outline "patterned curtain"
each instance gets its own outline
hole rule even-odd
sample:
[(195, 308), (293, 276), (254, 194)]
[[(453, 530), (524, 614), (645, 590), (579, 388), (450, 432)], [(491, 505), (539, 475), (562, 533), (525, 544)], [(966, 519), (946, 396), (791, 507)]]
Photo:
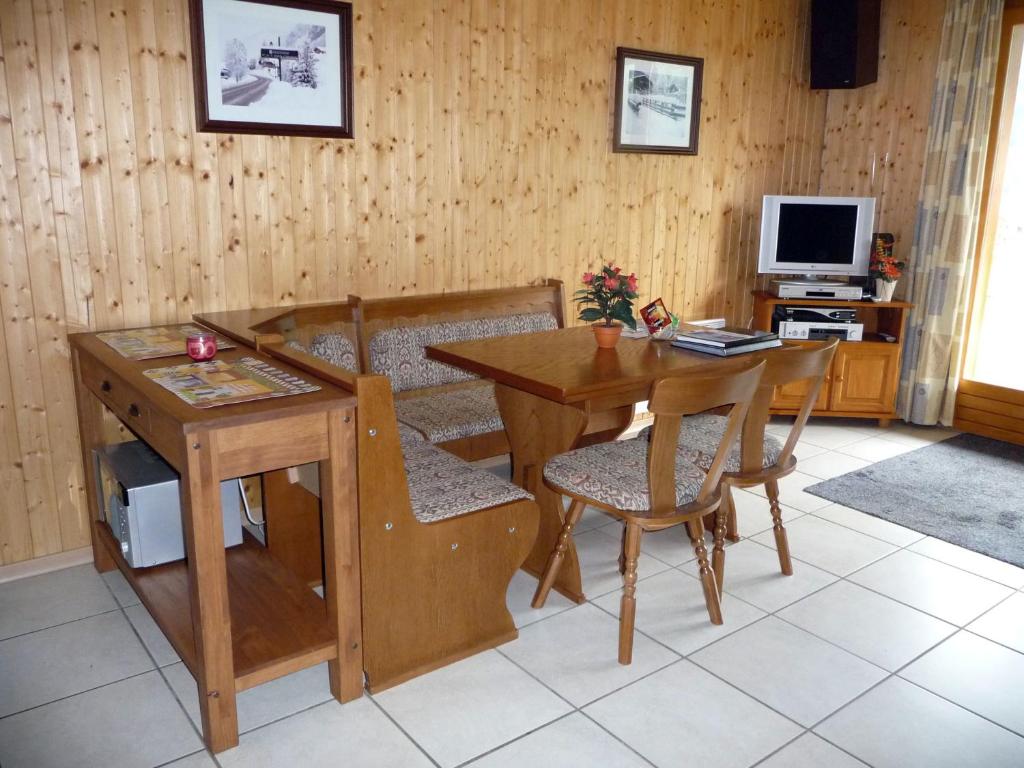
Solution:
[(909, 266), (909, 279), (905, 296), (915, 305), (910, 318), (901, 374), (898, 411), (903, 419), (920, 424), (952, 424), (978, 224), (1004, 0), (949, 0), (945, 13), (936, 82), (931, 111), (924, 170)]

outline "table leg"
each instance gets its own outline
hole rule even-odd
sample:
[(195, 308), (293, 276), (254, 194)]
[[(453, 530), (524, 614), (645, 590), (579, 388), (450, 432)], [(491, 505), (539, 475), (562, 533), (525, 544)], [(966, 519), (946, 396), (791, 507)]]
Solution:
[(101, 403), (82, 383), (77, 352), (72, 355), (75, 381), (75, 391), (87, 503), (91, 520), (90, 529), (94, 561), (94, 566), (98, 572), (111, 571), (116, 567), (116, 563), (104, 544), (98, 537), (96, 528), (101, 518), (93, 454), (93, 450), (102, 447), (104, 443), (102, 431), (103, 407)]
[(204, 740), (212, 752), (219, 752), (239, 744), (230, 614), (217, 463), (216, 434), (203, 432), (187, 435), (187, 469), (181, 479), (182, 497), (182, 515), (189, 571), (191, 605), (196, 651), (196, 667), (194, 671), (198, 688)]
[(343, 703), (359, 698), (363, 690), (363, 669), (357, 491), (355, 417), (353, 409), (333, 410), (328, 413), (329, 459), (320, 463), (320, 481), (323, 522), (324, 570), (324, 595), (327, 606), (328, 621), (338, 637), (338, 656), (329, 662), (330, 685), (333, 696)]
[[(577, 443), (587, 423), (587, 416), (583, 411), (497, 383), (495, 394), (512, 450), (513, 464), (513, 481), (533, 493), (541, 511), (538, 533), (533, 547), (522, 568), (539, 578), (556, 543), (562, 528), (565, 512), (561, 495), (549, 489), (543, 482), (543, 467), (549, 458), (569, 450)], [(579, 563), (574, 544), (571, 540), (553, 589), (578, 603), (584, 602)]]

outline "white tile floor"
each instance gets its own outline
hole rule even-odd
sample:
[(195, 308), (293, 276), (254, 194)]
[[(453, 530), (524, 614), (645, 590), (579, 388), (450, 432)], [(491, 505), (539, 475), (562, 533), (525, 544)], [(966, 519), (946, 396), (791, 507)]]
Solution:
[(520, 572), (509, 589), (509, 604), (521, 633), (516, 641), (342, 707), (331, 698), (322, 666), (244, 692), (239, 698), (240, 746), (213, 757), (201, 747), (194, 682), (123, 579), (85, 566), (0, 585), (0, 764), (3, 768), (83, 766), (175, 766), (179, 768), (278, 766), (512, 767), (762, 766), (766, 768), (881, 766), (1023, 766), (1024, 756), (1024, 571), (804, 493), (804, 486), (949, 436), (946, 431), (822, 420), (811, 424), (800, 444), (801, 471), (783, 483), (782, 498), (795, 564), (795, 576), (780, 576), (764, 494), (742, 491), (735, 495), (742, 541), (727, 548), (723, 627), (708, 623), (689, 545), (678, 529), (647, 536), (642, 547), (634, 663), (624, 668), (616, 663), (619, 523), (588, 510), (577, 535), (589, 603), (578, 607), (554, 593), (542, 611), (528, 607), (536, 581)]

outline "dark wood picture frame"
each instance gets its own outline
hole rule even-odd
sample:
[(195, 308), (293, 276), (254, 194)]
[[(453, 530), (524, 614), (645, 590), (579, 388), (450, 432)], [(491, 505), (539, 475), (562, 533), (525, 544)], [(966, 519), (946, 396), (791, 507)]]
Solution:
[(330, 0), (245, 0), (243, 2), (337, 15), (338, 23), (339, 54), (340, 112), (341, 118), (338, 126), (280, 122), (236, 121), (210, 118), (207, 88), (207, 65), (203, 10), (204, 0), (189, 0), (190, 23), (196, 108), (196, 125), (199, 132), (232, 133), (339, 138), (353, 138), (353, 59), (352, 7), (350, 3)]
[[(613, 152), (622, 152), (695, 155), (698, 151), (698, 146), (703, 69), (704, 59), (629, 48), (617, 47), (614, 123), (613, 130)], [(692, 69), (692, 89), (690, 93), (688, 106), (690, 113), (689, 132), (685, 146), (629, 143), (623, 141), (623, 98), (626, 58), (647, 60), (652, 62), (677, 65)]]

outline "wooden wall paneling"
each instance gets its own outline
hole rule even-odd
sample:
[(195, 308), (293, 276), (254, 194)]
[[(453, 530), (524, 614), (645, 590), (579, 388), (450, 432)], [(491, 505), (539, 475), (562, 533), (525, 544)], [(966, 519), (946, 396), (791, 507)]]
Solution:
[(299, 303), (311, 303), (318, 294), (317, 287), (314, 211), (315, 206), (313, 172), (315, 163), (314, 156), (315, 149), (320, 140), (308, 138), (290, 140), (291, 191), (290, 195), (293, 208), (294, 261), (295, 301)]
[(223, 255), (224, 305), (227, 309), (239, 309), (252, 307), (250, 291), (246, 241), (244, 183), (245, 169), (240, 138), (234, 135), (218, 135), (216, 153), (217, 173), (216, 177), (220, 227), (219, 239), (220, 249)]
[(253, 305), (257, 307), (273, 306), (275, 302), (269, 221), (269, 211), (267, 171), (267, 151), (268, 137), (260, 135), (242, 135), (240, 139), (243, 162), (243, 189), (246, 243), (248, 251), (248, 263), (250, 294)]
[[(21, 516), (28, 526), (31, 536), (32, 557), (61, 551), (61, 539), (52, 471), (46, 410), (29, 271), (28, 235), (23, 224), (24, 209), (20, 184), (19, 151), (15, 139), (30, 115), (24, 112), (17, 94), (8, 94), (8, 82), (19, 82), (22, 88), (36, 85), (28, 65), (30, 40), (23, 35), (21, 7), (15, 13), (5, 17), (0, 25), (0, 40), (5, 78), (0, 81), (0, 113), (7, 118), (0, 122), (0, 232), (4, 257), (0, 263), (0, 306), (6, 340), (10, 390), (9, 408), (16, 428), (18, 453), (14, 467), (20, 469), (25, 498), (23, 509), (5, 507), (5, 514)], [(20, 549), (16, 537), (11, 546)], [(11, 415), (4, 418), (10, 428)], [(11, 76), (16, 69), (18, 77)]]
[(292, 304), (297, 302), (297, 282), (294, 234), (293, 204), (291, 184), (291, 161), (290, 146), (293, 139), (283, 136), (269, 136), (267, 140), (267, 161), (266, 172), (270, 235), (270, 246), (274, 304)]
[(89, 302), (92, 285), (86, 234), (77, 143), (75, 132), (75, 116), (63, 0), (45, 0), (34, 5), (37, 60), (46, 137), (57, 249), (61, 262), (61, 274), (65, 321), (70, 329), (83, 329), (89, 327)]
[[(156, 27), (160, 30), (158, 62), (161, 104), (164, 132), (163, 140), (165, 177), (169, 204), (168, 215), (174, 274), (176, 318), (180, 322), (189, 319), (196, 308), (197, 299), (201, 300), (202, 273), (199, 257), (198, 234), (192, 140), (194, 131), (192, 78), (188, 55), (189, 43), (185, 5), (178, 0), (154, 0), (157, 13)], [(236, 195), (241, 187), (241, 172), (236, 172), (234, 188)], [(247, 295), (241, 298), (242, 303), (228, 306), (248, 306)], [(244, 241), (235, 247), (244, 253)]]
[[(197, 306), (221, 310), (226, 308), (223, 229), (221, 219), (221, 208), (218, 153), (218, 145), (223, 139), (222, 135), (211, 133), (195, 133), (192, 137), (192, 173), (195, 190), (197, 241), (197, 252), (191, 256), (196, 262), (199, 278)], [(258, 273), (260, 284), (265, 285), (268, 302), (256, 306), (266, 306), (272, 301), (273, 291), (272, 271), (268, 268), (265, 272)], [(265, 165), (259, 165), (260, 179), (267, 175)], [(269, 257), (270, 247), (268, 242), (266, 252)]]
[(135, 109), (135, 140), (141, 208), (141, 221), (145, 255), (150, 321), (161, 324), (173, 322), (177, 317), (175, 275), (170, 234), (169, 207), (163, 141), (163, 118), (160, 94), (159, 49), (155, 23), (156, 7), (150, 3), (135, 3), (126, 15), (127, 41), (131, 69), (130, 84), (132, 103)]
[[(371, 261), (369, 232), (377, 225), (371, 220), (372, 206), (371, 174), (375, 179), (374, 147), (377, 140), (375, 115), (377, 94), (374, 85), (380, 81), (379, 63), (375, 54), (376, 41), (374, 35), (375, 3), (369, 2), (355, 7), (354, 41), (355, 83), (354, 106), (357, 124), (360, 132), (356, 134), (353, 159), (356, 166), (355, 189), (350, 192), (355, 202), (353, 293), (366, 296), (374, 266)], [(339, 222), (339, 233), (343, 232), (344, 219)]]
[(415, 72), (421, 61), (426, 61), (428, 57), (418, 58), (420, 43), (429, 41), (422, 18), (423, 12), (432, 13), (431, 5), (422, 3), (422, 7), (410, 8), (403, 14), (398, 46), (397, 87), (395, 93), (395, 179), (397, 255), (396, 262), (396, 293), (415, 293), (423, 290), (417, 288), (417, 279), (422, 269), (419, 259), (421, 252), (416, 243), (417, 212), (416, 204), (426, 159), (420, 160), (416, 153), (417, 133), (428, 134), (431, 120), (430, 114), (420, 114), (416, 111), (418, 86)]
[(347, 260), (346, 255), (341, 252), (337, 234), (336, 221), (338, 200), (333, 183), (332, 174), (334, 163), (335, 148), (341, 149), (348, 146), (348, 142), (319, 139), (314, 144), (311, 181), (311, 215), (313, 228), (311, 249), (313, 275), (315, 276), (316, 298), (326, 300), (336, 300), (345, 294), (339, 293), (338, 262)]
[(23, 340), (30, 345), (17, 351), (27, 355), (24, 384), (32, 388), (21, 401), (24, 407), (38, 408), (30, 418), (40, 433), (38, 460), (42, 463), (41, 474), (49, 477), (55, 505), (44, 508), (44, 515), (55, 515), (58, 531), (57, 547), (75, 548), (86, 545), (90, 538), (80, 514), (83, 481), (78, 454), (74, 398), (66, 336), (61, 276), (44, 121), (39, 119), (43, 111), (36, 56), (34, 13), (30, 2), (15, 3), (2, 29), (7, 62), (7, 87), (13, 133), (14, 167), (17, 177), (25, 255), (24, 264), (11, 264), (19, 291), (18, 312), (26, 314)]
[[(11, 374), (22, 353), (15, 349), (13, 358), (7, 353), (8, 338), (17, 345), (21, 340), (17, 316), (11, 314), (17, 298), (12, 293), (12, 271), (5, 263), (16, 254), (24, 254), (24, 236), (21, 225), (20, 197), (17, 182), (10, 102), (8, 97), (4, 35), (0, 34), (0, 251), (5, 255), (0, 270), (0, 309), (3, 318), (0, 336), (0, 478), (6, 491), (3, 512), (0, 516), (0, 563), (5, 564), (24, 560), (44, 553), (33, 551), (30, 497), (40, 494), (38, 478), (30, 485), (26, 476), (21, 441), (21, 424), (25, 419), (13, 388), (18, 377)], [(0, 19), (0, 33), (6, 24)], [(30, 468), (37, 470), (37, 463)], [(17, 335), (9, 335), (12, 329)]]
[(113, 224), (122, 287), (125, 321), (130, 326), (143, 326), (150, 323), (151, 311), (149, 300), (147, 257), (142, 222), (142, 207), (138, 176), (134, 111), (126, 24), (127, 10), (123, 0), (96, 0), (95, 6), (97, 35), (101, 63), (100, 74), (109, 158), (109, 172), (112, 190)]
[(92, 289), (89, 305), (89, 324), (96, 329), (126, 328), (120, 266), (118, 262), (116, 224), (113, 211), (113, 194), (110, 175), (108, 171), (110, 160), (107, 144), (99, 43), (96, 28), (95, 8), (92, 0), (66, 0), (67, 34), (72, 74), (71, 80), (76, 123)]
[(413, 161), (410, 207), (410, 230), (413, 267), (412, 292), (432, 293), (441, 290), (437, 278), (437, 261), (438, 244), (432, 221), (438, 214), (434, 185), (434, 176), (437, 168), (433, 139), (440, 121), (434, 102), (434, 49), (437, 33), (435, 22), (436, 9), (432, 4), (422, 3), (414, 6), (410, 15), (412, 34), (408, 65), (409, 71), (408, 85), (412, 90), (409, 123), (413, 130), (410, 147)]
[[(36, 556), (33, 550), (32, 533), (30, 526), (16, 413), (17, 407), (11, 385), (10, 368), (5, 334), (0, 332), (0, 483), (5, 490), (3, 513), (0, 517), (0, 564), (19, 562)], [(0, 245), (7, 247), (7, 238), (11, 233), (6, 225), (0, 222)], [(7, 213), (5, 201), (0, 200), (0, 216)], [(7, 139), (0, 137), (0, 145)], [(5, 197), (0, 190), (0, 198)], [(0, 114), (5, 114), (0, 107)]]

